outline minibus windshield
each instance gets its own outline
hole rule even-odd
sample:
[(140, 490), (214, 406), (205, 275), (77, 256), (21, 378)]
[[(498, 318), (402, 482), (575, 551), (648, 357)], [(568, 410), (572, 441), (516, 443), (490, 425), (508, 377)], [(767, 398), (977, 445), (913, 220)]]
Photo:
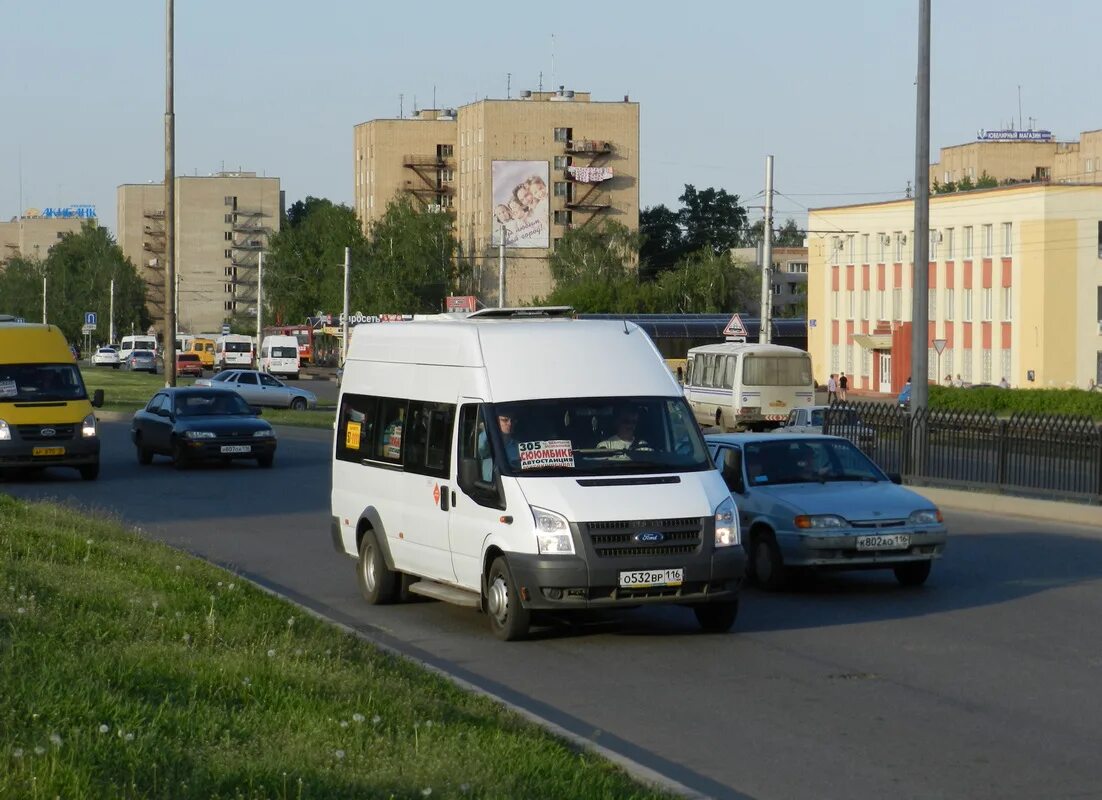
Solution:
[(564, 398), (498, 403), (487, 410), (495, 440), (495, 451), (502, 473), (518, 477), (604, 475), (694, 471), (710, 469), (711, 465), (703, 439), (691, 411), (683, 398), (655, 397), (601, 397), (597, 398)]
[(0, 369), (0, 403), (7, 402), (61, 401), (86, 399), (87, 394), (79, 372), (74, 364), (1, 364)]

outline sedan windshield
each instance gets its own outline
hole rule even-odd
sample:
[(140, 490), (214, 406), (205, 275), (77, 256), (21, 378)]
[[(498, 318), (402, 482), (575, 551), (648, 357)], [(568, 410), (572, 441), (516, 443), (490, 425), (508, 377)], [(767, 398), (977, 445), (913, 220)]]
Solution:
[(495, 447), (507, 465), (502, 471), (517, 476), (570, 475), (606, 475), (694, 471), (711, 468), (705, 444), (691, 412), (683, 398), (649, 397), (606, 397), (602, 398), (574, 398), (498, 403), (490, 409), (489, 418), (500, 423), (490, 427), (496, 438)]
[(178, 395), (175, 400), (176, 412), (178, 416), (244, 415), (251, 415), (252, 411), (246, 402), (237, 394), (220, 391), (208, 393), (190, 393), (186, 395)]
[(754, 486), (800, 483), (823, 483), (835, 481), (882, 481), (887, 479), (880, 469), (849, 441), (841, 439), (814, 439), (786, 438), (775, 441), (751, 441), (744, 446), (744, 460), (749, 485)]
[(75, 365), (69, 364), (0, 364), (0, 402), (63, 401), (85, 399), (87, 395), (80, 374)]

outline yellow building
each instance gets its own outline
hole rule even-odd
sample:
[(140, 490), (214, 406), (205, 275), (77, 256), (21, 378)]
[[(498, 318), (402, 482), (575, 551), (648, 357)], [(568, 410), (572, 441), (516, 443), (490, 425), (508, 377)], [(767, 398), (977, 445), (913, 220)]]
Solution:
[[(279, 230), (283, 201), (278, 178), (258, 177), (252, 172), (224, 172), (209, 176), (177, 176), (176, 181), (176, 228), (177, 322), (179, 331), (195, 333), (220, 331), (222, 323), (237, 314), (255, 314), (259, 253), (267, 248), (269, 237)], [(118, 187), (118, 242), (124, 254), (132, 260), (146, 284), (147, 306), (156, 326), (164, 318), (165, 222), (165, 195), (163, 183), (124, 184)]]
[(1047, 131), (991, 131), (981, 134), (992, 138), (941, 148), (939, 161), (931, 165), (929, 175), (931, 185), (955, 183), (967, 178), (974, 183), (985, 174), (1001, 182), (1049, 181), (1065, 183), (1102, 182), (1102, 130), (1082, 132), (1078, 141), (1055, 141)]
[[(1102, 185), (1034, 183), (934, 196), (930, 199), (929, 302), (929, 380), (941, 382), (950, 375), (970, 384), (998, 384), (1004, 376), (1013, 387), (1086, 387), (1090, 381), (1102, 382)], [(854, 388), (896, 393), (910, 374), (910, 337), (913, 282), (913, 201), (907, 200), (811, 210), (808, 229), (840, 232), (809, 235), (808, 317), (810, 350), (817, 380), (823, 384), (831, 373), (846, 372)], [(938, 358), (934, 341), (944, 339), (944, 350)]]
[(72, 206), (64, 209), (30, 209), (8, 222), (0, 222), (0, 265), (15, 257), (44, 260), (55, 243), (69, 233), (78, 233), (85, 221), (95, 221), (95, 209), (91, 206)]
[(639, 196), (639, 106), (625, 97), (622, 102), (593, 102), (588, 93), (560, 89), (554, 92), (522, 92), (520, 99), (478, 101), (453, 110), (427, 110), (410, 119), (369, 121), (354, 127), (355, 208), (366, 229), (383, 214), (390, 199), (403, 192), (414, 197), (427, 208), (452, 213), (461, 257), (472, 269), (472, 291), (490, 306), (497, 303), (499, 236), (504, 228), (506, 243), (506, 305), (518, 305), (547, 294), (553, 289), (547, 258), (566, 229), (597, 224), (603, 218), (613, 219), (634, 230), (638, 228)]

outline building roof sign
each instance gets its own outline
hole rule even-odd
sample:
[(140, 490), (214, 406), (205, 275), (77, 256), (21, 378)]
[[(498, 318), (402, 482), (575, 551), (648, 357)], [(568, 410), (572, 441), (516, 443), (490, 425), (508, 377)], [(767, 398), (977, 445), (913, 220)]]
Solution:
[(1014, 141), (1037, 142), (1048, 142), (1053, 141), (1053, 134), (1047, 130), (981, 130), (976, 137), (981, 141)]

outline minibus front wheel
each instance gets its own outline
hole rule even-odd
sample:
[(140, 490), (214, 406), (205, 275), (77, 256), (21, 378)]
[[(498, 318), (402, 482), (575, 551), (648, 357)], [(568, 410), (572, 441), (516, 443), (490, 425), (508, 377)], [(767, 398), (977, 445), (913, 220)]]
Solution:
[(493, 633), (500, 639), (507, 641), (517, 640), (526, 636), (530, 626), (530, 611), (523, 607), (505, 557), (497, 557), (492, 563), (486, 586), (486, 601), (485, 606)]
[(391, 603), (396, 593), (397, 583), (397, 574), (388, 568), (378, 544), (374, 531), (369, 529), (364, 534), (360, 545), (357, 569), (357, 577), (361, 593), (366, 601), (373, 606)]

